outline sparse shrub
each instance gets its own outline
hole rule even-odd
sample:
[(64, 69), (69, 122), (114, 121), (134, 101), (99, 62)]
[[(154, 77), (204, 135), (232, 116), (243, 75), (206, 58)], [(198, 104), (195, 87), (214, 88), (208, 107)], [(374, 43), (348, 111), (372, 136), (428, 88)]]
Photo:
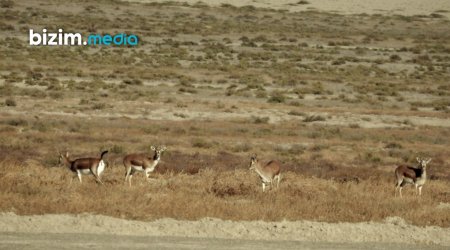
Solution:
[(441, 14), (435, 13), (430, 14), (430, 17), (433, 18), (445, 18), (445, 16)]
[(247, 143), (239, 143), (235, 145), (231, 148), (231, 151), (236, 152), (249, 152), (252, 148), (251, 144)]
[(258, 124), (267, 124), (270, 120), (270, 118), (268, 117), (258, 117), (254, 116), (252, 117), (253, 123)]
[(127, 85), (143, 85), (143, 82), (141, 80), (137, 79), (124, 79), (122, 82)]
[(177, 117), (183, 118), (184, 119), (190, 117), (186, 114), (182, 113), (174, 113), (173, 115)]
[(179, 101), (176, 105), (177, 108), (186, 108), (189, 106), (187, 104), (180, 102)]
[(391, 142), (387, 144), (386, 143), (385, 148), (394, 149), (402, 149), (403, 147), (402, 145), (396, 142)]
[(28, 124), (28, 122), (26, 120), (22, 119), (12, 119), (5, 122), (9, 125), (14, 126), (27, 126)]
[(205, 140), (201, 138), (197, 138), (193, 139), (191, 143), (193, 147), (202, 148), (203, 148), (207, 149), (213, 147), (213, 144), (212, 143)]
[(13, 99), (8, 98), (8, 99), (5, 100), (5, 105), (9, 107), (13, 107), (17, 106), (17, 104), (15, 100)]
[(256, 97), (259, 98), (267, 98), (267, 92), (264, 90), (259, 90), (257, 91), (256, 92)]
[(296, 116), (305, 116), (305, 113), (303, 112), (292, 110), (289, 112), (288, 113), (289, 115)]
[(52, 99), (60, 99), (64, 98), (64, 93), (59, 91), (51, 91), (49, 95)]
[(286, 98), (283, 94), (284, 93), (277, 91), (273, 91), (275, 92), (272, 92), (271, 96), (268, 100), (269, 103), (284, 103)]
[(303, 154), (306, 149), (306, 147), (304, 145), (300, 144), (295, 144), (291, 145), (291, 146), (288, 151), (290, 154), (299, 155), (299, 154)]
[(305, 117), (303, 120), (303, 122), (310, 122), (321, 121), (325, 121), (326, 119), (326, 118), (320, 115), (312, 115)]
[(13, 8), (14, 4), (14, 1), (10, 0), (4, 0), (0, 1), (0, 7), (3, 8)]
[(390, 61), (394, 62), (401, 61), (401, 57), (399, 55), (395, 54), (390, 56)]
[(297, 107), (303, 106), (302, 105), (300, 102), (296, 101), (292, 101), (288, 103), (290, 104), (289, 105)]
[(42, 164), (46, 167), (58, 167), (60, 166), (59, 157), (58, 155), (47, 155), (43, 160)]
[(381, 158), (375, 155), (371, 152), (366, 152), (364, 156), (364, 160), (370, 162), (375, 163), (379, 163), (381, 162)]
[(193, 94), (197, 93), (197, 90), (193, 88), (188, 88), (182, 87), (177, 90), (180, 92), (185, 93), (189, 93)]
[(92, 109), (97, 110), (101, 110), (105, 109), (109, 107), (110, 106), (105, 103), (94, 103), (91, 107)]
[(320, 144), (315, 144), (317, 145), (313, 145), (310, 149), (310, 151), (315, 152), (319, 152), (323, 150), (324, 149), (330, 148), (329, 147), (328, 145)]
[(46, 122), (38, 121), (36, 122), (32, 125), (32, 129), (35, 130), (36, 130), (40, 132), (48, 132), (50, 129), (50, 124), (44, 123)]
[(124, 146), (114, 144), (112, 147), (111, 146), (109, 150), (111, 153), (120, 154), (125, 152), (125, 151), (123, 147)]
[(212, 185), (212, 186), (209, 190), (209, 192), (213, 193), (214, 195), (218, 197), (223, 198), (231, 196), (244, 195), (250, 193), (252, 190), (251, 186), (247, 184), (243, 183), (235, 183), (238, 185), (230, 185), (229, 183), (225, 183), (221, 181), (215, 181)]

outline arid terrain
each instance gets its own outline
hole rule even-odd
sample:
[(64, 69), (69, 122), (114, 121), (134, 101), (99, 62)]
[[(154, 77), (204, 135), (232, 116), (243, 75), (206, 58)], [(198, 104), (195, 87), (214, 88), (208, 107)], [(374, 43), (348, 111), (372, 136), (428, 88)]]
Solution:
[[(376, 242), (384, 244), (426, 244), (429, 248), (450, 245), (450, 45), (450, 5), (445, 1), (432, 0), (424, 9), (418, 0), (403, 8), (395, 7), (405, 1), (379, 1), (371, 6), (355, 4), (349, 0), (334, 9), (325, 1), (282, 1), (272, 5), (270, 1), (240, 1), (175, 2), (159, 1), (62, 1), (0, 0), (0, 199), (0, 226), (14, 238), (41, 232), (72, 234), (77, 230), (54, 230), (69, 220), (77, 221), (81, 215), (106, 217), (121, 226), (129, 220), (144, 224), (129, 229), (149, 228), (148, 235), (159, 237), (229, 238), (239, 240), (284, 240), (287, 247), (292, 241), (353, 243)], [(28, 41), (29, 28), (39, 32), (44, 28), (54, 33), (60, 28), (67, 32), (110, 34), (125, 33), (139, 35), (139, 46), (29, 46)], [(102, 178), (106, 185), (98, 185), (92, 176), (84, 176), (82, 185), (76, 179), (69, 185), (73, 174), (59, 162), (59, 153), (69, 152), (72, 157), (97, 157), (102, 150), (110, 150), (106, 156), (107, 166)], [(416, 165), (416, 157), (432, 158), (422, 196), (417, 198), (413, 186), (404, 187), (404, 198), (394, 197), (394, 168), (400, 164)], [(125, 171), (121, 158), (131, 152), (150, 152), (151, 145), (166, 145), (167, 149), (148, 182), (142, 173), (135, 174), (131, 188), (124, 184)], [(249, 170), (250, 158), (254, 153), (264, 162), (275, 159), (282, 163), (282, 180), (279, 188), (263, 193), (257, 173)], [(169, 229), (175, 225), (188, 226), (196, 221), (201, 224), (194, 232), (179, 233)], [(286, 229), (262, 232), (256, 229), (285, 223), (294, 223)], [(341, 230), (352, 240), (339, 240), (339, 235), (326, 236), (326, 232)], [(109, 232), (100, 224), (99, 234), (127, 235), (126, 231)], [(27, 215), (36, 219), (35, 229), (30, 229)], [(301, 238), (311, 224), (311, 238)], [(228, 228), (228, 231), (214, 232), (210, 228)], [(342, 248), (360, 248), (360, 245), (343, 245)], [(5, 233), (0, 242), (8, 242)]]

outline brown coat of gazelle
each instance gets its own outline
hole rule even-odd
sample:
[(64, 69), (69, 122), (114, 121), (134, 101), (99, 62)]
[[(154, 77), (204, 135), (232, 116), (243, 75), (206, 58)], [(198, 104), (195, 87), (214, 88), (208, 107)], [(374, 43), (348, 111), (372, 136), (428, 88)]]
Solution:
[(257, 172), (261, 179), (263, 192), (265, 191), (266, 184), (270, 182), (271, 188), (273, 183), (276, 179), (277, 183), (277, 187), (278, 189), (281, 178), (280, 167), (280, 163), (276, 161), (273, 160), (267, 163), (266, 165), (262, 166), (257, 159), (257, 155), (251, 157), (250, 170), (254, 170)]
[(106, 165), (102, 157), (109, 151), (103, 151), (99, 158), (80, 158), (73, 160), (69, 159), (69, 154), (67, 151), (65, 155), (60, 154), (60, 162), (64, 162), (75, 175), (72, 178), (70, 183), (72, 183), (73, 179), (78, 176), (80, 183), (82, 183), (82, 175), (87, 175), (92, 174), (95, 178), (98, 183), (103, 184), (102, 179), (101, 181), (100, 176), (104, 170)]
[(150, 156), (144, 153), (142, 154), (131, 154), (124, 156), (123, 163), (126, 169), (125, 182), (128, 180), (130, 187), (131, 185), (131, 179), (133, 175), (136, 171), (139, 172), (144, 172), (147, 178), (148, 179), (151, 172), (153, 172), (156, 166), (160, 162), (161, 153), (166, 150), (166, 146), (158, 147), (151, 146), (151, 150), (154, 151), (154, 155), (150, 157)]
[(413, 167), (405, 165), (401, 165), (397, 167), (395, 171), (396, 182), (395, 197), (397, 194), (397, 189), (399, 192), (401, 198), (402, 196), (402, 188), (407, 184), (411, 184), (415, 185), (416, 193), (417, 194), (421, 195), (421, 191), (424, 184), (425, 184), (427, 175), (426, 170), (427, 164), (432, 160), (430, 159), (426, 160), (418, 158), (416, 158), (418, 165), (417, 167)]

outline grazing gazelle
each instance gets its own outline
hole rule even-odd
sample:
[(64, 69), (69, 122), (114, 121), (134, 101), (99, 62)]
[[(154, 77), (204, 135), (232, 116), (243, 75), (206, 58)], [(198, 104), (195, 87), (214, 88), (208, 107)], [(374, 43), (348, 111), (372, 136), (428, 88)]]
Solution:
[(126, 169), (125, 182), (126, 182), (128, 178), (129, 186), (131, 186), (131, 179), (135, 171), (144, 172), (148, 180), (151, 171), (152, 173), (156, 166), (160, 162), (161, 153), (166, 150), (166, 146), (158, 147), (151, 146), (151, 150), (154, 151), (154, 155), (151, 157), (145, 153), (141, 154), (131, 154), (124, 156), (123, 163)]
[(413, 167), (405, 165), (401, 165), (397, 167), (395, 171), (396, 182), (395, 197), (397, 194), (397, 190), (399, 190), (400, 197), (402, 197), (402, 189), (404, 185), (409, 184), (415, 184), (416, 194), (422, 195), (421, 194), (422, 186), (425, 184), (427, 175), (426, 170), (427, 165), (431, 160), (431, 158), (427, 160), (418, 158), (416, 158), (418, 165), (417, 167)]
[(276, 178), (277, 182), (277, 188), (279, 187), (280, 179), (281, 181), (280, 164), (279, 162), (273, 160), (269, 162), (265, 165), (263, 166), (258, 162), (257, 157), (256, 155), (255, 155), (251, 157), (250, 170), (255, 170), (261, 178), (263, 192), (265, 191), (266, 183), (270, 183), (271, 187)]
[(92, 174), (95, 178), (98, 183), (103, 184), (102, 179), (101, 181), (100, 176), (104, 170), (106, 165), (102, 157), (109, 151), (102, 151), (100, 158), (79, 158), (74, 160), (70, 160), (68, 151), (65, 155), (60, 154), (60, 162), (64, 162), (75, 175), (73, 177), (70, 182), (70, 184), (77, 175), (80, 182), (82, 184), (82, 174), (87, 175)]

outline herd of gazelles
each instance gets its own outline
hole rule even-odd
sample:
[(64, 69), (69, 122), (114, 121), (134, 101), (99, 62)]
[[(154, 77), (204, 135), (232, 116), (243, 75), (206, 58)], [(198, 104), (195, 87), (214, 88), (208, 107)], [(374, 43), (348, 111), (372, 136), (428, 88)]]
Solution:
[[(150, 173), (154, 171), (161, 158), (161, 153), (166, 150), (166, 146), (159, 146), (157, 147), (151, 146), (151, 150), (154, 152), (153, 156), (143, 153), (135, 153), (126, 155), (123, 159), (123, 163), (126, 171), (125, 176), (125, 184), (128, 180), (130, 187), (132, 177), (135, 172), (144, 172), (148, 180)], [(424, 159), (416, 158), (418, 165), (414, 167), (406, 165), (400, 165), (395, 170), (396, 185), (395, 188), (395, 196), (398, 192), (402, 198), (402, 188), (407, 184), (413, 184), (416, 189), (416, 194), (421, 195), (422, 188), (426, 181), (426, 168), (431, 159)], [(82, 184), (82, 175), (93, 175), (98, 183), (103, 184), (100, 177), (106, 165), (103, 159), (104, 155), (109, 151), (103, 151), (99, 158), (80, 158), (71, 160), (67, 151), (65, 155), (60, 154), (60, 161), (66, 164), (75, 175), (71, 178), (71, 182), (77, 177)], [(281, 178), (281, 165), (278, 161), (273, 160), (262, 166), (255, 155), (251, 157), (250, 166), (250, 170), (254, 170), (261, 178), (263, 193), (268, 183), (271, 187), (275, 181), (278, 189)]]

